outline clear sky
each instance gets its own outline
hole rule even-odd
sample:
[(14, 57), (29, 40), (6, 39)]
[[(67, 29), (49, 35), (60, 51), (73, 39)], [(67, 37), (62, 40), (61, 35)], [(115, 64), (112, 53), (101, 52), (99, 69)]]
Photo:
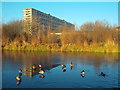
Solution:
[(0, 0), (3, 2), (119, 2), (119, 0)]
[(114, 24), (118, 24), (118, 3), (116, 2), (3, 2), (2, 5), (2, 20), (5, 24), (6, 23), (13, 20), (19, 20), (23, 18), (23, 11), (21, 11), (25, 8), (33, 8), (41, 11), (46, 13), (50, 13), (52, 15), (57, 17), (61, 19), (63, 19), (74, 24), (81, 25), (87, 22), (98, 20), (104, 20), (104, 19), (108, 21), (113, 25)]

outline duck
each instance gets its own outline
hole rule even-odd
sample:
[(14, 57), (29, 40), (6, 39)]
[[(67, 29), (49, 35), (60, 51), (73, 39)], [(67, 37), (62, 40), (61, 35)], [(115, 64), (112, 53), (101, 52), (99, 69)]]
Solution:
[(70, 66), (73, 66), (73, 63), (71, 61)]
[(106, 74), (102, 72), (101, 73), (100, 75), (102, 76), (106, 76)]
[(65, 64), (61, 64), (62, 67), (66, 67), (66, 65)]
[(42, 71), (43, 67), (40, 63), (39, 68), (40, 71), (41, 69)]
[(32, 67), (32, 69), (36, 69), (36, 66), (35, 63)]
[(19, 77), (22, 76), (22, 73), (19, 73), (18, 75)]
[(84, 69), (81, 73), (82, 74), (86, 73), (85, 72)]
[(19, 69), (18, 72), (22, 72), (22, 69)]
[(44, 74), (46, 72), (44, 70), (40, 70), (39, 73)]
[(42, 78), (46, 77), (42, 74), (39, 76)]
[(42, 65), (40, 63), (39, 68), (42, 68)]
[(18, 75), (16, 78), (19, 82), (21, 79)]

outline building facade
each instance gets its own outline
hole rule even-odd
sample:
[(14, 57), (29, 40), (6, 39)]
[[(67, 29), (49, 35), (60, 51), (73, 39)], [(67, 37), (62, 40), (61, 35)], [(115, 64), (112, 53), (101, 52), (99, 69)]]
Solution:
[[(31, 25), (34, 21), (35, 25), (34, 26), (38, 24), (39, 24), (40, 28), (39, 26), (40, 30), (42, 28), (44, 28), (44, 30), (48, 30), (49, 29), (54, 30), (58, 29), (59, 26), (66, 26), (66, 27), (74, 29), (75, 25), (74, 27), (74, 24), (72, 24), (66, 21), (53, 16), (49, 14), (47, 14), (43, 12), (36, 10), (32, 8), (25, 8), (27, 9), (23, 9), (23, 16), (24, 22), (28, 23), (25, 25), (31, 26)], [(33, 30), (32, 29), (32, 27), (29, 27), (29, 31)], [(38, 27), (37, 25), (36, 27)], [(36, 22), (38, 23), (35, 23)]]

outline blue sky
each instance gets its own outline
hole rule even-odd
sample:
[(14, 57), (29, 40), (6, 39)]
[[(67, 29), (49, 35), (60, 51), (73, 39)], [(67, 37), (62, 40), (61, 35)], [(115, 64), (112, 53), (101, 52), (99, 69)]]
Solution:
[(0, 0), (3, 2), (119, 2), (119, 0)]
[(33, 8), (42, 11), (46, 13), (50, 13), (50, 14), (59, 18), (78, 25), (81, 25), (87, 22), (98, 20), (104, 20), (104, 19), (108, 21), (113, 25), (114, 24), (118, 24), (118, 3), (116, 2), (3, 2), (2, 5), (2, 20), (5, 24), (6, 23), (13, 20), (19, 20), (23, 18), (23, 11), (21, 11), (25, 8)]

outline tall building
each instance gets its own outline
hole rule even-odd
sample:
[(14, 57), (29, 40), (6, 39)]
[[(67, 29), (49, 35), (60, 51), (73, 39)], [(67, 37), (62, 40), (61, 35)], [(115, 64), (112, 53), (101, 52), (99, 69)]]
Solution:
[[(57, 30), (58, 28), (58, 27), (62, 26), (66, 26), (66, 27), (74, 29), (75, 25), (74, 27), (74, 24), (72, 24), (66, 21), (53, 16), (49, 14), (47, 14), (43, 12), (36, 10), (32, 8), (25, 8), (27, 9), (23, 9), (23, 14), (24, 12), (23, 18), (24, 16), (24, 21), (26, 24), (26, 26), (31, 26), (31, 24), (35, 27), (33, 28), (38, 27), (41, 29), (44, 28), (44, 30), (49, 30), (47, 29), (53, 30)], [(34, 27), (29, 27), (29, 30), (28, 29), (24, 29), (30, 31), (28, 32), (34, 32), (32, 31), (33, 29), (32, 28)], [(33, 24), (34, 22), (34, 26)]]

